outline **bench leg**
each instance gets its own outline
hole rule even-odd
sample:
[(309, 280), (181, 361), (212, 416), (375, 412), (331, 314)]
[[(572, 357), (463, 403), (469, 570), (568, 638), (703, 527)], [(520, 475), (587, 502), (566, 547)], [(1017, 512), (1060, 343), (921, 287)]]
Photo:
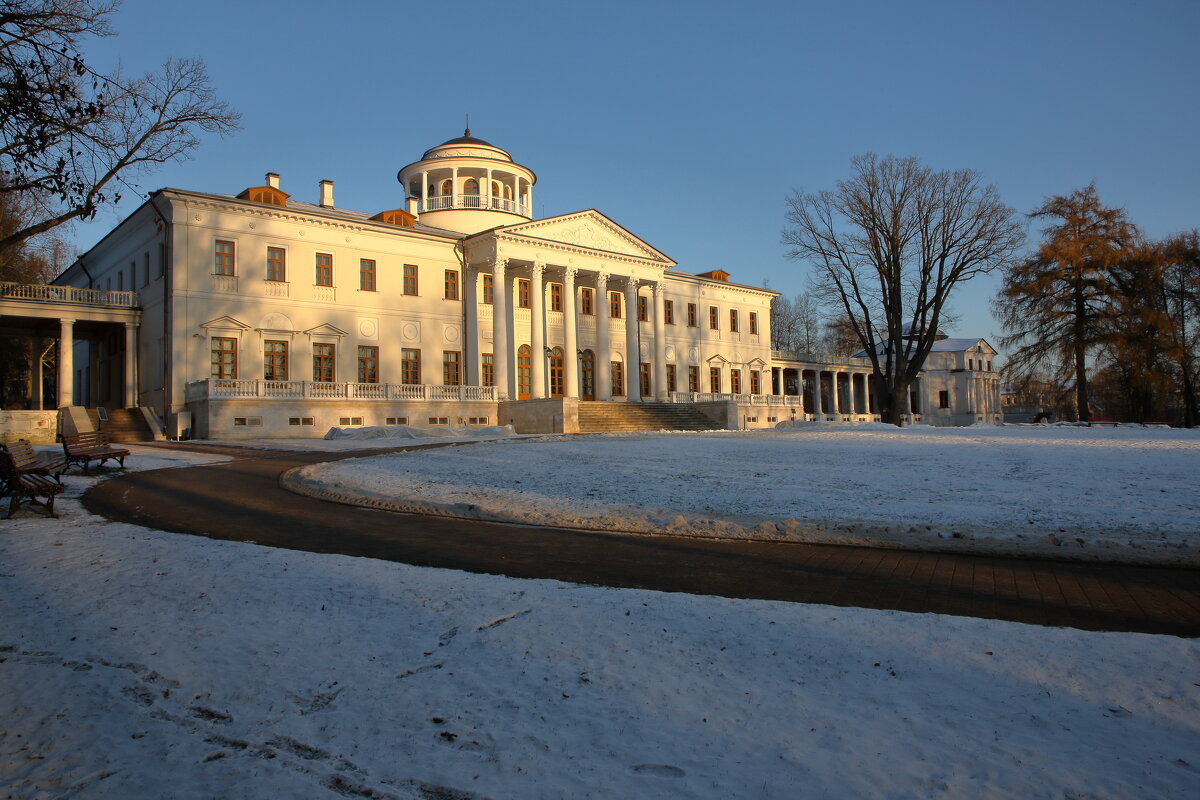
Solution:
[(21, 502), (19, 493), (14, 492), (11, 497), (8, 513), (6, 519), (11, 519), (20, 505)]

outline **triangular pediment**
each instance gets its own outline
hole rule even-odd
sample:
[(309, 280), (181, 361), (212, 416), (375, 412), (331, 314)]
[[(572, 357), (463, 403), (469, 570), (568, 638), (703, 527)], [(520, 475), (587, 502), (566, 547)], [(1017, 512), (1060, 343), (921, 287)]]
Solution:
[(347, 332), (340, 329), (330, 324), (325, 323), (302, 332), (310, 336), (324, 336), (335, 337), (348, 336)]
[(249, 330), (251, 326), (236, 319), (230, 316), (224, 316), (202, 323), (199, 327), (205, 329), (242, 330)]
[(569, 245), (588, 250), (645, 259), (667, 266), (673, 266), (674, 262), (667, 256), (594, 209), (498, 228), (492, 232), (507, 238), (547, 241)]

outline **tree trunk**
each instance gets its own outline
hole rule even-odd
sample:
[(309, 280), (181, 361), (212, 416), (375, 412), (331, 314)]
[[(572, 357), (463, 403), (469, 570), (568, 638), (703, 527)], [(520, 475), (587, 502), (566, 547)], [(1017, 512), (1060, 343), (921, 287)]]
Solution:
[(1086, 345), (1085, 341), (1086, 325), (1086, 309), (1084, 295), (1082, 287), (1077, 287), (1075, 293), (1075, 318), (1076, 332), (1074, 344), (1074, 360), (1076, 383), (1076, 393), (1077, 413), (1079, 421), (1086, 423), (1090, 422), (1090, 411), (1088, 403), (1088, 390), (1086, 372)]

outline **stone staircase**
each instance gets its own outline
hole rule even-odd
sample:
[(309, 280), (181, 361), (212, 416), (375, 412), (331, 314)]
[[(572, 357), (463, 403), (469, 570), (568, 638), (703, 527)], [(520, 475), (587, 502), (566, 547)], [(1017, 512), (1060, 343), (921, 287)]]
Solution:
[(656, 403), (595, 402), (579, 402), (578, 413), (579, 429), (581, 433), (624, 432), (664, 430), (712, 430), (718, 427), (710, 418), (690, 404)]
[(88, 409), (88, 415), (95, 429), (104, 433), (111, 442), (130, 442), (153, 441), (154, 437), (139, 409), (134, 409), (107, 409), (108, 420), (100, 421), (97, 409)]

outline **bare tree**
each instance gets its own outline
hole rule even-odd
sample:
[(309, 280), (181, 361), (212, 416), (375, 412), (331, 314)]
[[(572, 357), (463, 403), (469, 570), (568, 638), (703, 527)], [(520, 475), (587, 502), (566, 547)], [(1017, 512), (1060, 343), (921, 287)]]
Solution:
[(1023, 227), (1012, 209), (1002, 203), (994, 187), (982, 185), (979, 174), (971, 170), (935, 171), (914, 159), (866, 154), (852, 158), (852, 175), (832, 190), (809, 193), (796, 192), (788, 199), (787, 226), (782, 234), (790, 258), (809, 263), (816, 273), (814, 285), (823, 301), (843, 312), (872, 362), (874, 381), (884, 421), (898, 425), (905, 413), (908, 390), (926, 360), (952, 292), (961, 283), (1010, 264), (1024, 239)]
[(816, 353), (820, 350), (821, 336), (821, 328), (824, 318), (818, 303), (811, 293), (806, 291), (790, 299), (778, 295), (772, 302), (771, 317), (772, 346), (774, 350), (811, 354)]
[(199, 133), (225, 134), (237, 129), (240, 116), (214, 95), (203, 62), (197, 59), (170, 59), (156, 72), (131, 80), (116, 72), (106, 75), (91, 69), (80, 51), (85, 38), (110, 35), (109, 19), (118, 5), (112, 0), (0, 0), (0, 188), (0, 192), (21, 195), (22, 202), (35, 204), (38, 212), (28, 224), (0, 238), (1, 250), (74, 219), (91, 219), (103, 205), (119, 202), (121, 187), (155, 165), (185, 157), (199, 145)]

